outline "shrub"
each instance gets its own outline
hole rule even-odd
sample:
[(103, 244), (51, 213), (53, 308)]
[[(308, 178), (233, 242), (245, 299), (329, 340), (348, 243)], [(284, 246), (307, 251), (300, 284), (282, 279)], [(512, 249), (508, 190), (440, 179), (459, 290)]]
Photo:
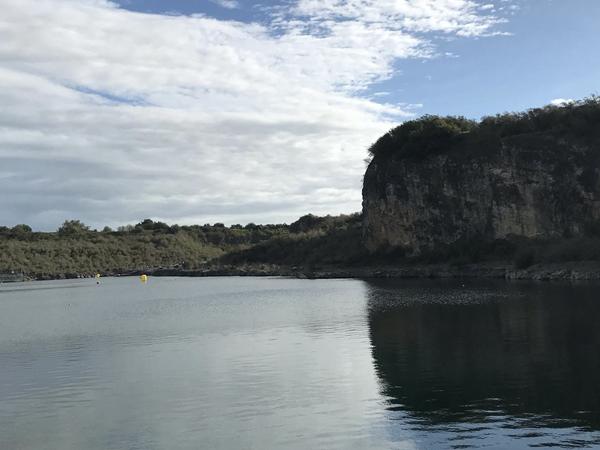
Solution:
[(32, 228), (28, 225), (24, 224), (18, 224), (11, 228), (11, 233), (15, 235), (19, 235), (28, 234), (32, 232)]
[(79, 220), (67, 220), (58, 228), (58, 233), (62, 235), (77, 235), (89, 231), (89, 227), (83, 223)]
[(368, 150), (371, 156), (382, 156), (421, 157), (445, 151), (453, 146), (462, 137), (469, 136), (477, 141), (501, 138), (529, 133), (548, 132), (558, 136), (570, 135), (578, 138), (595, 137), (600, 136), (600, 96), (591, 96), (585, 99), (559, 106), (551, 105), (518, 113), (507, 113), (484, 117), (479, 123), (462, 117), (447, 116), (443, 117), (427, 115), (415, 120), (408, 121), (390, 131), (378, 139)]
[(470, 131), (477, 126), (476, 122), (467, 119), (463, 117), (441, 117), (428, 115), (419, 119), (406, 122), (388, 132), (369, 148), (369, 153), (374, 156), (395, 154), (405, 156), (423, 156), (444, 150), (449, 145), (458, 137)]

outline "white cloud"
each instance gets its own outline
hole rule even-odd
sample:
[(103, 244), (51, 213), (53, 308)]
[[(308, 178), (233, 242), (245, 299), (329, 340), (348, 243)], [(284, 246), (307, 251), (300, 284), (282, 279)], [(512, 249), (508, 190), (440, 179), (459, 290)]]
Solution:
[[(466, 0), (360, 1), (299, 1), (293, 8), (272, 13), (272, 22), (265, 25), (220, 21), (206, 17), (149, 15), (127, 11), (106, 0), (4, 0), (0, 24), (0, 155), (1, 223), (28, 222), (36, 227), (53, 228), (66, 218), (79, 218), (95, 226), (120, 224), (150, 217), (183, 223), (212, 221), (239, 222), (290, 221), (302, 213), (336, 213), (360, 210), (360, 185), (366, 146), (408, 114), (403, 107), (381, 103), (356, 94), (373, 82), (392, 76), (396, 59), (431, 56), (434, 48), (417, 30), (467, 36), (491, 34), (498, 19), (479, 12), (475, 3)], [(332, 20), (342, 14), (344, 21)]]
[(550, 104), (556, 106), (563, 106), (569, 103), (571, 103), (575, 100), (571, 99), (558, 98), (550, 101)]
[(212, 2), (219, 5), (220, 6), (227, 9), (235, 9), (240, 7), (239, 3), (235, 0), (209, 0)]
[(326, 27), (330, 24), (334, 24), (341, 18), (371, 24), (377, 24), (380, 28), (393, 32), (432, 32), (453, 33), (459, 36), (478, 36), (494, 34), (493, 27), (504, 20), (492, 15), (481, 14), (480, 10), (484, 10), (490, 5), (483, 5), (471, 0), (299, 0), (294, 12), (299, 15), (310, 17), (312, 21), (322, 21)]

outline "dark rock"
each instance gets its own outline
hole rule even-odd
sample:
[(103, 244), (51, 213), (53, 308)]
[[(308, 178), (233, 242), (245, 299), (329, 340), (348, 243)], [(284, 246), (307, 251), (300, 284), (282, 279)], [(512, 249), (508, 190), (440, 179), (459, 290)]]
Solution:
[(505, 136), (495, 135), (483, 140), (481, 132), (468, 133), (460, 139), (450, 143), (441, 151), (419, 157), (391, 151), (375, 155), (365, 174), (363, 190), (363, 218), (365, 243), (370, 251), (397, 249), (404, 249), (408, 255), (415, 255), (465, 239), (484, 241), (519, 236), (530, 238), (555, 238), (579, 236), (600, 218), (600, 139), (595, 131), (583, 139), (566, 126), (559, 134), (550, 129)]

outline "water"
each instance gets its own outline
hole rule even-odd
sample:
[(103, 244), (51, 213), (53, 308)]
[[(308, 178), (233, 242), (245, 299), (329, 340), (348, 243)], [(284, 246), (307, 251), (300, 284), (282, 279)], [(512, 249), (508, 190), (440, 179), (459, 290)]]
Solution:
[(387, 449), (579, 447), (600, 447), (600, 285), (420, 281), (300, 280), (269, 278), (152, 278), (144, 285), (135, 278), (113, 278), (96, 285), (94, 280), (60, 281), (0, 285), (0, 450), (160, 449)]

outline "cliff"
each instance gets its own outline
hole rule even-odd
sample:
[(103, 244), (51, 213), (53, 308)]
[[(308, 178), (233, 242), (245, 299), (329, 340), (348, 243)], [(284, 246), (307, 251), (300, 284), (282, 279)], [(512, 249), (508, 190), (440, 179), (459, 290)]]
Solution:
[(363, 189), (363, 230), (366, 246), (370, 251), (400, 248), (413, 255), (458, 241), (503, 239), (511, 237), (542, 238), (581, 236), (597, 230), (600, 216), (600, 103), (597, 97), (559, 107), (547, 107), (518, 114), (509, 114), (486, 118), (478, 123), (455, 117), (442, 118), (429, 116), (403, 124), (380, 138), (370, 149), (373, 156), (365, 175)]

